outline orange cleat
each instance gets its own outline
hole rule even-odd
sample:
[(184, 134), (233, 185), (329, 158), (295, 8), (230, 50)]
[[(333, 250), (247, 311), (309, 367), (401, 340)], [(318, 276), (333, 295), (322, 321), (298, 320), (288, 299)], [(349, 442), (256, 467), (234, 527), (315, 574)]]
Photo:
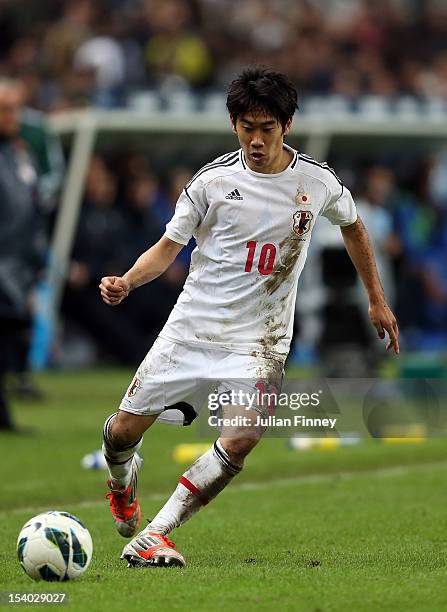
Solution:
[(128, 563), (128, 567), (184, 567), (186, 564), (184, 557), (175, 549), (175, 544), (165, 536), (156, 532), (146, 531), (142, 531), (130, 542), (126, 545), (120, 559), (125, 559)]
[(108, 483), (110, 491), (106, 496), (110, 501), (110, 508), (115, 524), (117, 531), (124, 537), (131, 537), (136, 533), (141, 521), (141, 510), (137, 496), (137, 475), (143, 460), (139, 456), (135, 455), (132, 466), (132, 478), (128, 488), (114, 488), (113, 483), (110, 479)]

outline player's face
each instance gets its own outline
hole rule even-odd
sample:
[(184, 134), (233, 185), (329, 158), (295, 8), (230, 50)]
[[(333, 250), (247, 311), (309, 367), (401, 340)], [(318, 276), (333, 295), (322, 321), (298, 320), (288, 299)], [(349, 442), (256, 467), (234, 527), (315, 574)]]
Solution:
[(290, 156), (283, 147), (283, 140), (290, 130), (291, 124), (291, 119), (286, 125), (284, 130), (278, 120), (266, 114), (260, 112), (258, 113), (247, 113), (242, 115), (237, 118), (236, 124), (233, 123), (233, 130), (237, 135), (242, 149), (243, 149), (248, 166), (252, 171), (269, 174), (282, 171), (287, 166)]
[(14, 87), (4, 86), (0, 86), (0, 134), (7, 137), (13, 136), (18, 132), (19, 128), (20, 107), (21, 101), (19, 88)]

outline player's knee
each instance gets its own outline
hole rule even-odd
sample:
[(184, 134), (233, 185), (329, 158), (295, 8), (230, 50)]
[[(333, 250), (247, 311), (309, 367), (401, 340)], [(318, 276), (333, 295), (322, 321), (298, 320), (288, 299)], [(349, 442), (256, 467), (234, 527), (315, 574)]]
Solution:
[(151, 425), (155, 418), (137, 416), (120, 410), (109, 423), (107, 430), (108, 432), (108, 442), (117, 450), (127, 447), (139, 440), (146, 429)]
[(133, 435), (120, 426), (112, 426), (109, 430), (109, 441), (115, 450), (119, 450), (125, 448), (134, 442), (137, 442), (138, 436)]
[(230, 457), (231, 460), (237, 465), (241, 465), (245, 458), (256, 445), (259, 441), (260, 437), (255, 435), (251, 437), (245, 437), (223, 438), (220, 440), (223, 447)]

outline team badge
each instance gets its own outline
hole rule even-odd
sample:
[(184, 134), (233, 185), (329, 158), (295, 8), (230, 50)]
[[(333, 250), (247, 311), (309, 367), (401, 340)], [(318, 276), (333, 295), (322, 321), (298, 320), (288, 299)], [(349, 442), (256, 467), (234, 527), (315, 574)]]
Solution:
[(137, 390), (141, 388), (141, 383), (140, 379), (136, 377), (133, 381), (132, 384), (129, 389), (127, 395), (128, 397), (132, 397), (136, 394)]
[(294, 233), (301, 237), (305, 234), (310, 230), (311, 224), (313, 218), (313, 214), (309, 211), (296, 211), (293, 216), (293, 229)]
[(298, 190), (297, 191), (295, 198), (296, 205), (308, 205), (310, 204), (310, 200), (309, 196), (305, 193)]

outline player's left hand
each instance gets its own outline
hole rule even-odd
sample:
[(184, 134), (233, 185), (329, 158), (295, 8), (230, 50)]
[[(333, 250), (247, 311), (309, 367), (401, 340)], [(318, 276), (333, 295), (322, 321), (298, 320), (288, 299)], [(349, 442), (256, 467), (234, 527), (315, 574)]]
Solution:
[(389, 341), (387, 345), (387, 350), (393, 348), (396, 354), (399, 354), (400, 349), (398, 340), (399, 330), (396, 318), (384, 299), (377, 302), (370, 302), (369, 307), (369, 315), (372, 323), (376, 329), (379, 337), (384, 340), (385, 336), (385, 332), (387, 332), (389, 336)]

